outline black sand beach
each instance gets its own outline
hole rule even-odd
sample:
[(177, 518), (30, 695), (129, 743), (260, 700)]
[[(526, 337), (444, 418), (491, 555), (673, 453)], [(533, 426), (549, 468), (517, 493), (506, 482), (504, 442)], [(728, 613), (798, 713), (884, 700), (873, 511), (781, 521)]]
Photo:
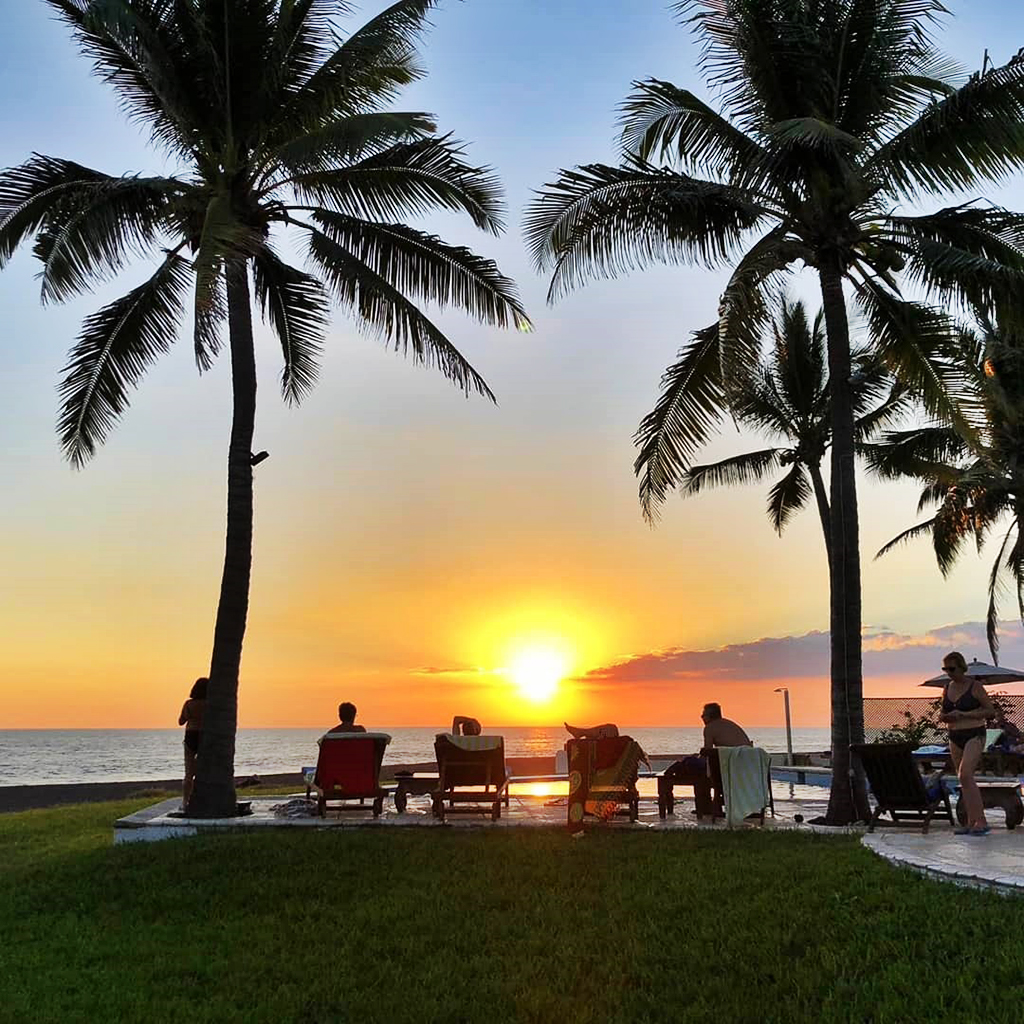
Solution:
[[(0, 814), (62, 805), (108, 801), (164, 793), (181, 793), (182, 779), (176, 778), (164, 780), (129, 781), (8, 786), (0, 786)], [(298, 772), (241, 777), (236, 780), (236, 786), (243, 789), (254, 786), (273, 787), (294, 786), (297, 790), (305, 786)], [(507, 759), (515, 775), (547, 774), (554, 770), (554, 757), (520, 757)], [(396, 771), (407, 771), (426, 773), (436, 771), (436, 764), (432, 762), (384, 765), (381, 774), (382, 782), (393, 781)]]

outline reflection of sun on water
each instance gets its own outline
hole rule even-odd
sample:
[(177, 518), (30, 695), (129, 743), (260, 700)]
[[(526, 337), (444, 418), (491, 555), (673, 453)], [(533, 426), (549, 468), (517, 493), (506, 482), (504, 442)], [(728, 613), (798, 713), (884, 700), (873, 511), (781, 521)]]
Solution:
[(546, 703), (556, 696), (561, 681), (568, 669), (567, 659), (557, 651), (541, 649), (529, 649), (517, 655), (512, 661), (508, 670), (508, 674), (517, 686), (521, 696), (535, 703)]

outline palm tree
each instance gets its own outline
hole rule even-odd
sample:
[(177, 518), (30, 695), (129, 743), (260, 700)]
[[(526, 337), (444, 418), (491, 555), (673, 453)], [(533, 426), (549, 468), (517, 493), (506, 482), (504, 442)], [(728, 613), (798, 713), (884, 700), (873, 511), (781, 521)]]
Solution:
[(1019, 59), (964, 80), (934, 46), (930, 28), (945, 8), (936, 0), (683, 0), (673, 7), (693, 25), (704, 46), (699, 63), (721, 99), (721, 112), (688, 91), (655, 79), (636, 83), (623, 108), (621, 165), (591, 164), (562, 172), (538, 194), (526, 216), (526, 236), (539, 269), (552, 269), (550, 300), (591, 278), (615, 276), (659, 262), (732, 267), (717, 320), (685, 348), (663, 399), (665, 430), (637, 459), (642, 508), (650, 518), (722, 415), (721, 394), (739, 368), (756, 360), (756, 340), (767, 315), (766, 293), (798, 262), (815, 273), (822, 295), (832, 396), (832, 452), (830, 483), (831, 527), (831, 669), (833, 781), (827, 820), (838, 825), (863, 816), (867, 809), (863, 778), (851, 761), (850, 745), (863, 739), (860, 570), (847, 287), (867, 320), (874, 349), (882, 362), (934, 410), (951, 409), (931, 355), (948, 340), (947, 318), (927, 305), (905, 301), (897, 285), (899, 275), (939, 300), (967, 299), (983, 308), (1024, 285), (1024, 217), (973, 202), (914, 217), (899, 212), (900, 203), (967, 190), (986, 180), (1001, 180), (1024, 165), (1024, 64)]
[[(36, 155), (0, 176), (0, 264), (34, 235), (44, 302), (66, 300), (119, 271), (134, 256), (148, 254), (156, 260), (150, 279), (85, 319), (60, 387), (59, 437), (67, 458), (78, 467), (90, 457), (128, 405), (128, 391), (177, 337), (191, 295), (195, 357), (201, 371), (212, 364), (227, 321), (234, 412), (229, 446), (226, 551), (215, 629), (199, 773), (189, 812), (209, 817), (235, 813), (233, 770), (239, 667), (246, 622), (252, 550), (252, 448), (257, 382), (252, 332), (250, 278), (263, 315), (280, 339), (283, 355), (282, 391), (287, 402), (298, 402), (314, 383), (333, 296), (364, 326), (422, 364), (433, 365), (462, 389), (493, 398), (487, 384), (417, 304), (459, 307), (486, 324), (529, 326), (513, 285), (492, 262), (403, 223), (435, 208), (465, 212), (477, 227), (495, 234), (502, 229), (499, 181), (485, 168), (471, 166), (450, 136), (438, 135), (430, 114), (388, 109), (402, 87), (422, 76), (414, 44), (436, 0), (400, 0), (342, 40), (333, 19), (349, 5), (332, 0), (49, 0), (101, 77), (114, 88), (130, 118), (149, 127), (153, 142), (180, 167), (178, 173), (163, 176), (109, 175), (65, 159)], [(311, 273), (291, 266), (279, 254), (284, 228), (303, 238)]]
[[(783, 300), (779, 314), (772, 325), (770, 351), (754, 365), (737, 370), (724, 401), (737, 424), (780, 441), (780, 445), (733, 456), (715, 463), (690, 465), (679, 488), (683, 495), (694, 495), (713, 486), (758, 483), (772, 473), (790, 467), (768, 492), (767, 515), (780, 536), (792, 515), (804, 508), (813, 495), (821, 525), (826, 553), (830, 550), (830, 513), (821, 465), (831, 446), (831, 398), (825, 358), (826, 345), (821, 311), (809, 322), (803, 303)], [(858, 442), (867, 438), (907, 406), (907, 393), (895, 386), (877, 359), (865, 348), (852, 352), (851, 396)], [(641, 440), (664, 433), (661, 404), (642, 422)], [(675, 367), (668, 368), (666, 380), (671, 381)]]
[(963, 331), (965, 402), (978, 412), (974, 431), (966, 436), (938, 422), (911, 430), (887, 432), (877, 444), (864, 447), (869, 467), (880, 476), (887, 479), (910, 478), (924, 482), (918, 511), (937, 506), (934, 516), (900, 534), (881, 549), (876, 558), (914, 537), (930, 534), (939, 569), (944, 576), (951, 571), (967, 540), (973, 540), (979, 552), (995, 529), (1003, 531), (988, 579), (987, 637), (994, 662), (998, 664), (998, 599), (1007, 579), (1016, 591), (1018, 611), (1024, 623), (1024, 339), (1015, 331), (982, 317), (977, 331)]

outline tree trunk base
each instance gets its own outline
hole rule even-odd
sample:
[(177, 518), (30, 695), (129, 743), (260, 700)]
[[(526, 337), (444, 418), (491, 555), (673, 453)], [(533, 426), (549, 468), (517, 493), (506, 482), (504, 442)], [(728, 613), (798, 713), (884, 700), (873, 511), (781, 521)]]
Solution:
[(186, 809), (186, 816), (199, 819), (233, 818), (240, 815), (234, 785), (220, 785), (209, 782), (201, 782), (197, 777), (196, 784)]

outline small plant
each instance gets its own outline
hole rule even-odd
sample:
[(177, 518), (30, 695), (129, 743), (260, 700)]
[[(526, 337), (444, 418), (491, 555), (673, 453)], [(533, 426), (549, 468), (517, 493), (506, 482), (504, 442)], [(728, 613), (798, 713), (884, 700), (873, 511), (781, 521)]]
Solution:
[(903, 712), (904, 724), (882, 731), (874, 741), (879, 744), (910, 743), (917, 747), (942, 736), (943, 730), (938, 720), (941, 709), (941, 699), (936, 699), (930, 703), (924, 715), (916, 716), (908, 709)]

